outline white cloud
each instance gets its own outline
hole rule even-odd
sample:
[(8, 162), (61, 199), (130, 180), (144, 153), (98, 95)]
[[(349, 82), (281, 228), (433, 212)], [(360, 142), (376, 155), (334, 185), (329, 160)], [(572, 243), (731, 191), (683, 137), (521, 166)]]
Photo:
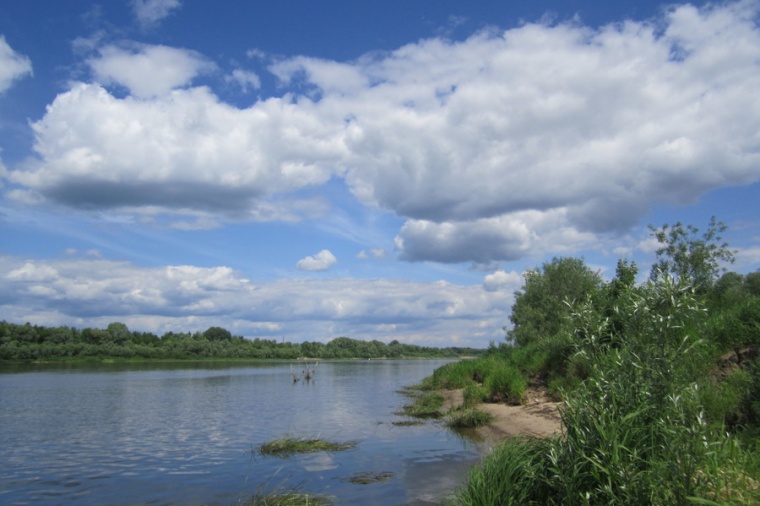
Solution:
[(491, 274), (485, 276), (483, 283), (484, 290), (491, 292), (501, 290), (507, 290), (511, 293), (513, 293), (523, 285), (524, 280), (522, 275), (513, 271), (508, 273), (502, 270), (498, 270)]
[(216, 67), (201, 55), (193, 51), (158, 45), (129, 44), (124, 47), (109, 45), (98, 49), (99, 57), (88, 60), (96, 79), (103, 84), (115, 84), (126, 87), (132, 95), (144, 99), (166, 94), (173, 89), (189, 85), (195, 77)]
[(738, 249), (735, 255), (736, 259), (736, 264), (734, 267), (726, 266), (731, 270), (738, 268), (745, 270), (750, 266), (755, 266), (760, 265), (760, 247), (750, 247), (748, 248), (742, 248)]
[(404, 259), (449, 262), (511, 260), (555, 246), (567, 249), (596, 242), (600, 234), (625, 232), (635, 225), (655, 203), (690, 203), (709, 190), (760, 181), (760, 31), (756, 23), (757, 1), (703, 7), (677, 6), (653, 22), (626, 22), (595, 29), (577, 24), (527, 24), (503, 32), (485, 31), (458, 43), (434, 38), (410, 44), (390, 53), (368, 55), (353, 62), (336, 62), (300, 56), (273, 64), (270, 69), (283, 83), (307, 92), (259, 101), (245, 110), (224, 104), (207, 88), (184, 89), (202, 69), (202, 57), (179, 50), (154, 80), (149, 74), (165, 49), (149, 45), (133, 53), (113, 46), (91, 64), (102, 80), (121, 84), (145, 100), (119, 99), (94, 84), (80, 84), (55, 99), (42, 119), (34, 124), (38, 162), (9, 172), (11, 181), (25, 187), (12, 195), (30, 202), (43, 198), (82, 209), (139, 209), (143, 212), (203, 213), (233, 219), (293, 219), (281, 199), (300, 189), (343, 177), (356, 199), (408, 219), (396, 238)]
[(171, 266), (143, 268), (130, 263), (91, 258), (45, 261), (0, 257), (0, 275), (4, 288), (0, 303), (0, 311), (8, 321), (30, 321), (50, 325), (104, 326), (113, 321), (125, 322), (132, 329), (162, 333), (168, 331), (195, 331), (218, 325), (245, 336), (272, 335), (293, 341), (330, 339), (342, 335), (363, 339), (396, 339), (438, 346), (451, 345), (455, 336), (468, 336), (459, 344), (484, 347), (491, 340), (500, 339), (514, 295), (505, 287), (491, 292), (478, 285), (465, 286), (442, 282), (346, 279), (285, 279), (263, 284), (250, 281), (228, 267)]
[(329, 250), (325, 249), (312, 256), (308, 256), (302, 259), (297, 262), (297, 267), (302, 270), (313, 271), (319, 271), (328, 269), (337, 262), (336, 258)]
[(228, 82), (237, 84), (245, 92), (252, 90), (259, 89), (261, 85), (260, 77), (256, 73), (239, 69), (234, 69), (230, 75), (226, 76), (225, 80)]
[(29, 58), (14, 51), (6, 41), (4, 36), (0, 35), (0, 93), (7, 91), (16, 80), (32, 74), (32, 65)]
[(182, 6), (179, 0), (133, 0), (132, 4), (136, 18), (143, 27), (147, 27), (157, 23), (166, 17), (174, 10)]
[(249, 58), (262, 60), (266, 60), (267, 58), (267, 54), (263, 50), (256, 48), (251, 48), (246, 51), (246, 56)]
[(97, 85), (79, 84), (57, 97), (43, 119), (33, 124), (39, 161), (10, 172), (9, 178), (27, 188), (27, 194), (18, 194), (15, 199), (33, 200), (35, 194), (55, 202), (81, 209), (122, 209), (144, 214), (183, 213), (196, 217), (200, 213), (250, 220), (296, 220), (302, 213), (311, 214), (324, 212), (324, 204), (318, 200), (296, 200), (283, 195), (305, 187), (325, 183), (334, 173), (334, 162), (344, 155), (345, 148), (338, 134), (309, 111), (283, 100), (271, 99), (242, 110), (222, 103), (206, 88), (178, 90), (151, 100), (118, 99)]
[(370, 254), (374, 259), (382, 259), (386, 257), (387, 253), (385, 249), (381, 248), (372, 248), (369, 252), (362, 250), (357, 254), (357, 258), (362, 259), (368, 259)]

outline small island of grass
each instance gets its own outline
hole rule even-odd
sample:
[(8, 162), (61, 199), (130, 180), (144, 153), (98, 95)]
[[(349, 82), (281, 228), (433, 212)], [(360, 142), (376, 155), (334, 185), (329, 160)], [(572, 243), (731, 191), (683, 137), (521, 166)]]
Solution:
[(323, 452), (329, 452), (344, 451), (352, 449), (356, 447), (356, 442), (332, 442), (316, 438), (296, 437), (286, 436), (265, 443), (259, 447), (259, 453), (263, 455), (283, 457), (289, 457), (295, 454)]

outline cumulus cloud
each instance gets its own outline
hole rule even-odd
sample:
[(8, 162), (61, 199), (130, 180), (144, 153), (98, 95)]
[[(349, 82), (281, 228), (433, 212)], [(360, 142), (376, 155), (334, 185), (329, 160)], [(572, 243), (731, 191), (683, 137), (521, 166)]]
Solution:
[(328, 269), (337, 262), (337, 259), (329, 250), (325, 249), (312, 256), (308, 256), (302, 259), (297, 262), (297, 267), (302, 270), (313, 271), (320, 271)]
[(6, 41), (5, 37), (0, 34), (0, 93), (7, 91), (16, 80), (32, 74), (32, 65), (29, 58), (14, 51)]
[(125, 44), (124, 46), (108, 45), (99, 49), (99, 56), (88, 61), (96, 79), (103, 84), (116, 84), (127, 88), (132, 95), (141, 98), (149, 98), (168, 93), (170, 90), (190, 84), (195, 77), (214, 68), (214, 64), (196, 52), (188, 50), (159, 45)]
[(174, 10), (182, 6), (179, 0), (133, 0), (132, 4), (136, 18), (143, 27), (148, 27), (157, 23), (169, 15)]
[[(187, 63), (146, 84), (134, 82), (120, 69), (163, 61), (145, 48), (135, 53), (116, 48), (92, 62), (97, 76), (125, 86), (144, 101), (116, 98), (95, 84), (80, 84), (55, 99), (42, 119), (34, 124), (38, 162), (12, 172), (9, 178), (40, 198), (82, 208), (138, 208), (180, 212), (190, 209), (247, 219), (278, 218), (278, 212), (261, 210), (286, 194), (341, 176), (359, 201), (408, 219), (396, 238), (403, 259), (447, 262), (512, 260), (547, 245), (593, 241), (594, 235), (623, 232), (635, 225), (654, 203), (689, 203), (711, 189), (760, 181), (760, 36), (757, 1), (698, 7), (683, 5), (668, 9), (659, 20), (647, 22), (628, 21), (593, 29), (574, 22), (554, 24), (530, 23), (501, 32), (490, 30), (456, 42), (435, 38), (410, 44), (388, 53), (369, 55), (348, 63), (299, 56), (272, 64), (269, 69), (285, 85), (304, 92), (260, 101), (244, 110), (221, 103), (208, 88), (169, 90), (188, 85), (200, 70), (200, 59), (180, 53)], [(529, 226), (556, 221), (560, 228)], [(32, 196), (16, 192), (17, 199), (32, 200)]]
[[(319, 185), (330, 179), (334, 169), (325, 161), (333, 161), (343, 155), (344, 145), (335, 132), (307, 110), (284, 100), (271, 99), (242, 110), (220, 102), (207, 88), (176, 90), (151, 100), (118, 99), (98, 85), (81, 83), (55, 99), (43, 119), (32, 125), (37, 141), (35, 148), (41, 160), (10, 173), (9, 177), (32, 193), (54, 202), (81, 209), (134, 209), (146, 214), (170, 211), (195, 216), (199, 211), (240, 219), (297, 219), (302, 211), (320, 210), (321, 203), (290, 199), (281, 195), (312, 185)], [(20, 193), (16, 199), (32, 198)]]
[(523, 285), (524, 281), (523, 276), (515, 272), (506, 272), (502, 270), (498, 270), (493, 273), (485, 276), (483, 283), (483, 289), (490, 292), (502, 290), (507, 290), (513, 293)]
[(294, 341), (325, 340), (342, 335), (370, 339), (398, 339), (438, 346), (452, 345), (452, 338), (463, 336), (462, 345), (484, 346), (490, 340), (499, 339), (513, 297), (509, 290), (488, 291), (479, 286), (465, 286), (442, 282), (342, 279), (284, 279), (262, 284), (247, 279), (228, 267), (169, 266), (145, 268), (129, 263), (100, 259), (72, 259), (45, 261), (0, 257), (0, 275), (4, 288), (0, 297), (0, 310), (8, 321), (30, 321), (50, 325), (105, 326), (112, 321), (122, 321), (131, 328), (154, 332), (203, 330), (217, 324), (245, 336), (272, 335)]

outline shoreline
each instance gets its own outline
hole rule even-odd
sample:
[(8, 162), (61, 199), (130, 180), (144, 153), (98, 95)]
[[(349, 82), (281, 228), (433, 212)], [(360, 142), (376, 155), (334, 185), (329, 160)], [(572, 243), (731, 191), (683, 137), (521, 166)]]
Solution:
[[(473, 429), (473, 432), (489, 444), (494, 444), (511, 437), (522, 436), (545, 438), (561, 432), (562, 424), (559, 409), (562, 403), (548, 399), (544, 391), (530, 389), (528, 393), (528, 402), (516, 406), (499, 403), (481, 403), (474, 407), (479, 410), (493, 415), (493, 420), (484, 426)], [(463, 403), (463, 390), (445, 390), (440, 392), (445, 398), (444, 411), (460, 407)]]

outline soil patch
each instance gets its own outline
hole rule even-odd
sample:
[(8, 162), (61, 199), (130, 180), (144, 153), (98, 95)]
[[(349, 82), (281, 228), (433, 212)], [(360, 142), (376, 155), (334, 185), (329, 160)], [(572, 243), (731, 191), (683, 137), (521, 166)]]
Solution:
[[(523, 405), (513, 406), (504, 404), (486, 403), (478, 405), (477, 409), (489, 413), (493, 416), (493, 421), (474, 431), (486, 441), (496, 442), (512, 436), (524, 435), (542, 438), (550, 436), (561, 431), (562, 426), (559, 410), (561, 403), (550, 400), (544, 391), (540, 389), (529, 389), (527, 394), (528, 402)], [(441, 392), (445, 400), (443, 407), (444, 411), (462, 406), (463, 400), (463, 390), (453, 390)]]

